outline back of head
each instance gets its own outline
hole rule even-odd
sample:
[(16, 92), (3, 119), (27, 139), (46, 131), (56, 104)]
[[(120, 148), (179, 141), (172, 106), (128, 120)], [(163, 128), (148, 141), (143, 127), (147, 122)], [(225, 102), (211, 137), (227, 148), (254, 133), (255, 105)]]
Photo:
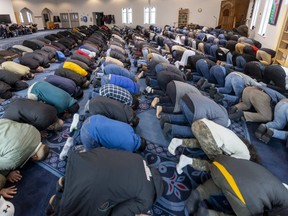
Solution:
[(135, 110), (137, 110), (139, 106), (139, 101), (137, 96), (133, 95), (132, 97), (133, 97), (132, 109)]
[(42, 143), (39, 148), (37, 152), (36, 153), (36, 157), (33, 157), (34, 160), (40, 161), (46, 159), (47, 155), (48, 157), (49, 152), (49, 148), (47, 144), (44, 144)]
[(250, 155), (250, 161), (252, 161), (259, 164), (260, 163), (260, 159), (257, 152), (255, 148), (247, 139), (242, 136), (238, 135), (238, 136), (247, 147), (249, 151)]

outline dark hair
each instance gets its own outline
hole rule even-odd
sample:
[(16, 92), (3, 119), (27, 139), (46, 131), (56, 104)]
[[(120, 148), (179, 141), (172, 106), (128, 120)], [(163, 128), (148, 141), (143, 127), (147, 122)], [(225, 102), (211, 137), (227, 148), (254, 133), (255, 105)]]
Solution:
[(237, 136), (243, 141), (243, 142), (247, 147), (249, 151), (250, 155), (250, 161), (252, 161), (259, 164), (260, 163), (260, 159), (258, 154), (255, 148), (247, 139), (240, 135)]
[(76, 113), (79, 109), (80, 108), (78, 103), (77, 102), (75, 103), (71, 106), (67, 108), (67, 111), (72, 114)]
[(133, 110), (137, 110), (139, 106), (139, 101), (137, 96), (136, 95), (132, 95), (133, 101), (132, 102), (132, 106), (131, 106)]
[(140, 117), (134, 116), (130, 123), (132, 127), (136, 127), (139, 123), (140, 119), (138, 118)]

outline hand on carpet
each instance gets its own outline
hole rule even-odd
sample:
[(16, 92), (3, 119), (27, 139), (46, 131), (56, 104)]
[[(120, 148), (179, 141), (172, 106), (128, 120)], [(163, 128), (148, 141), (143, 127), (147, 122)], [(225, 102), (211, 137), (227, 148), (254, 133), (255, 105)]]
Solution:
[(8, 174), (7, 179), (9, 181), (13, 183), (20, 181), (22, 179), (22, 175), (21, 175), (19, 170), (15, 170), (13, 171), (12, 171)]
[(1, 195), (5, 198), (11, 198), (15, 197), (13, 195), (17, 194), (17, 188), (14, 186), (12, 186), (8, 188), (4, 188), (0, 190), (0, 195)]

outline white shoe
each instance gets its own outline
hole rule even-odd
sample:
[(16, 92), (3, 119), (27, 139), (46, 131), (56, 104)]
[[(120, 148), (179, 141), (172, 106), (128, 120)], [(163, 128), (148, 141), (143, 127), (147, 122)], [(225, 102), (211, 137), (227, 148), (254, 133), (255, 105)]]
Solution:
[(70, 132), (74, 131), (72, 130), (77, 130), (77, 126), (79, 121), (79, 114), (77, 113), (76, 112), (73, 116), (73, 120), (70, 127)]

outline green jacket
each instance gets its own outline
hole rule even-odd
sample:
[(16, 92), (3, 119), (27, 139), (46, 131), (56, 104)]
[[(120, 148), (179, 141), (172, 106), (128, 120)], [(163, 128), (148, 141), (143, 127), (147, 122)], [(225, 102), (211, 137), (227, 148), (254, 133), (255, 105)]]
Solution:
[(39, 131), (33, 126), (28, 124), (20, 123), (11, 120), (5, 119), (0, 119), (0, 141), (1, 139), (0, 146), (0, 173), (6, 173), (11, 170), (15, 169), (24, 163), (29, 158), (39, 145), (41, 141), (41, 136)]

